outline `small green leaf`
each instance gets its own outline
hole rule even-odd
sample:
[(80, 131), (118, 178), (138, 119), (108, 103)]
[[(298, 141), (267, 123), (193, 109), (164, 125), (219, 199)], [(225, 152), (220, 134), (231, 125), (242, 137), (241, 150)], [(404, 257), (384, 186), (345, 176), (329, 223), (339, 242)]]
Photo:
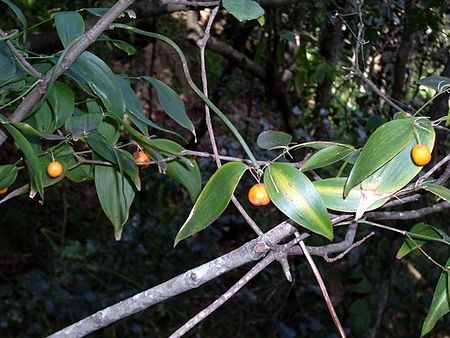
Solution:
[(217, 170), (210, 179), (200, 194), (187, 219), (177, 234), (175, 241), (175, 245), (182, 240), (204, 229), (217, 219), (223, 212), (229, 204), (232, 195), (243, 174), (248, 168), (247, 164), (236, 162), (229, 162)]
[(85, 26), (84, 21), (82, 17), (78, 12), (72, 11), (66, 11), (62, 12), (58, 12), (54, 14), (56, 29), (59, 37), (65, 49), (75, 40), (84, 34), (85, 30)]
[(11, 125), (7, 119), (0, 115), (0, 121), (3, 122), (2, 126), (6, 129), (16, 142), (24, 154), (25, 156), (25, 161), (27, 166), (31, 184), (32, 190), (36, 192), (44, 199), (44, 192), (43, 188), (42, 175), (43, 175), (38, 157), (29, 141), (13, 126)]
[[(196, 161), (184, 158), (180, 158), (175, 160), (167, 162), (167, 166), (166, 171), (167, 175), (182, 184), (188, 191), (192, 201), (195, 202), (201, 190), (201, 174), (198, 165)], [(152, 139), (151, 142), (152, 146), (161, 151), (161, 155), (168, 156), (175, 153), (179, 153), (185, 149), (183, 147), (173, 141), (165, 139)]]
[(183, 102), (176, 92), (164, 83), (156, 79), (149, 76), (143, 76), (142, 78), (149, 82), (152, 86), (156, 89), (159, 102), (161, 106), (168, 115), (181, 126), (191, 131), (194, 136), (195, 134), (195, 129), (193, 124), (188, 116), (186, 112), (185, 107)]
[(403, 150), (413, 137), (413, 128), (410, 119), (401, 119), (388, 122), (379, 127), (375, 131), (369, 138), (362, 150), (356, 162), (349, 175), (344, 191), (344, 197), (346, 197), (351, 189), (389, 161), (400, 152)]
[(83, 52), (71, 66), (70, 71), (65, 73), (79, 83), (83, 89), (87, 83), (89, 87), (102, 101), (107, 110), (119, 118), (123, 118), (123, 114), (125, 110), (125, 101), (123, 93), (118, 83), (115, 75), (102, 59), (89, 52)]
[(69, 86), (64, 83), (59, 81), (55, 81), (51, 87), (48, 98), (53, 111), (55, 117), (53, 123), (53, 128), (52, 132), (57, 129), (64, 125), (65, 121), (73, 114), (75, 107), (74, 95), (72, 91)]
[(320, 168), (333, 164), (344, 159), (354, 152), (354, 149), (349, 149), (351, 148), (335, 145), (320, 150), (313, 155), (305, 162), (301, 168), (302, 173), (303, 172)]
[(442, 76), (431, 76), (429, 77), (423, 78), (418, 81), (418, 84), (426, 86), (433, 89), (438, 92), (442, 92), (450, 89), (450, 78)]
[(126, 53), (130, 56), (135, 54), (136, 50), (133, 45), (130, 44), (124, 41), (116, 39), (113, 39), (104, 34), (103, 34), (95, 41), (102, 41), (111, 42), (112, 44)]
[(106, 166), (96, 165), (94, 171), (95, 181), (95, 185), (98, 197), (103, 210), (114, 226), (115, 237), (118, 242), (121, 238), (123, 227), (129, 216), (129, 210), (135, 196), (135, 191), (132, 183), (114, 167), (110, 166)]
[(422, 183), (421, 187), (426, 190), (431, 192), (438, 196), (447, 201), (450, 201), (450, 189), (447, 188), (441, 185), (436, 184), (427, 182), (423, 184)]
[[(315, 181), (314, 180), (313, 184), (319, 193), (327, 209), (345, 212), (356, 212), (361, 198), (361, 190), (359, 186), (353, 188), (344, 200), (343, 195), (344, 187), (347, 177), (340, 177), (338, 178), (331, 178)], [(367, 208), (367, 211), (373, 210), (378, 208), (386, 202), (388, 198), (384, 198), (377, 201)]]
[(89, 164), (81, 164), (69, 170), (66, 175), (70, 180), (76, 183), (80, 183), (84, 181), (89, 179), (93, 179), (93, 166)]
[(286, 133), (279, 131), (268, 130), (259, 134), (257, 140), (257, 144), (260, 148), (265, 149), (270, 149), (276, 147), (285, 147), (291, 142), (292, 138), (292, 136)]
[(141, 189), (141, 185), (139, 173), (139, 170), (134, 161), (133, 155), (126, 151), (121, 149), (117, 149), (116, 152), (118, 159), (120, 163), (120, 166), (123, 170), (131, 179), (135, 185), (136, 188), (139, 192)]
[(11, 122), (10, 124), (20, 130), (23, 134), (40, 138), (47, 140), (64, 140), (67, 138), (64, 136), (62, 136), (54, 134), (43, 133), (38, 131), (28, 124), (24, 122)]
[(250, 0), (222, 0), (222, 4), (226, 10), (240, 21), (243, 21), (257, 19), (265, 14), (264, 10), (256, 1)]
[[(436, 287), (430, 307), (429, 312), (424, 322), (422, 327), (421, 336), (423, 337), (433, 329), (437, 321), (446, 314), (450, 312), (450, 290), (449, 286), (450, 282), (450, 272), (444, 270), (441, 274)], [(448, 269), (450, 268), (450, 257), (444, 266)]]
[(76, 107), (73, 115), (67, 119), (65, 124), (65, 128), (68, 132), (72, 133), (74, 140), (76, 140), (81, 136), (92, 130), (96, 129), (102, 121), (103, 115), (101, 111), (88, 113), (81, 110)]
[(276, 162), (268, 166), (264, 174), (264, 183), (272, 201), (277, 207), (280, 210), (291, 219), (300, 225), (331, 240), (333, 239), (333, 227), (322, 199), (319, 193), (309, 179), (302, 173), (287, 163)]
[(8, 187), (12, 184), (13, 184), (17, 177), (18, 170), (17, 166), (9, 164), (10, 165), (0, 165), (0, 189), (2, 189), (6, 187)]
[(406, 238), (396, 255), (396, 259), (401, 259), (409, 253), (414, 250), (426, 243), (426, 239), (419, 238), (414, 238), (413, 234), (417, 234), (421, 236), (425, 236), (430, 238), (430, 240), (435, 239), (442, 239), (441, 233), (432, 226), (422, 223), (418, 223), (413, 226), (409, 232), (413, 240)]

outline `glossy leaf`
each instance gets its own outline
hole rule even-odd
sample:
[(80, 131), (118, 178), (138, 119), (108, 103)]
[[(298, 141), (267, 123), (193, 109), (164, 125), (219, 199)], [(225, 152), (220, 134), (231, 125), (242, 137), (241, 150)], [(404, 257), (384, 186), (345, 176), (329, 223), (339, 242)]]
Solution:
[(450, 189), (447, 188), (441, 185), (436, 184), (427, 182), (423, 184), (422, 183), (421, 187), (426, 190), (431, 192), (438, 196), (447, 201), (450, 201)]
[(6, 187), (8, 187), (12, 184), (13, 184), (17, 177), (18, 170), (17, 166), (10, 164), (6, 165), (0, 165), (0, 189), (2, 189)]
[(222, 4), (226, 10), (240, 21), (243, 21), (257, 19), (265, 13), (263, 8), (255, 1), (251, 0), (222, 0)]
[(292, 138), (292, 136), (286, 133), (279, 131), (268, 130), (259, 134), (257, 140), (257, 144), (260, 148), (265, 149), (270, 149), (276, 147), (285, 147), (291, 142)]
[(192, 132), (193, 135), (195, 135), (195, 129), (193, 124), (188, 116), (186, 112), (185, 107), (183, 102), (176, 92), (164, 83), (154, 78), (147, 76), (141, 77), (149, 82), (156, 90), (159, 102), (161, 106), (168, 115), (180, 125), (185, 128)]
[(215, 172), (205, 186), (192, 209), (187, 219), (177, 234), (175, 241), (175, 245), (180, 241), (204, 229), (217, 219), (223, 212), (229, 204), (232, 195), (243, 174), (248, 168), (247, 164), (236, 162), (229, 162), (224, 165)]
[(438, 92), (441, 92), (450, 89), (450, 79), (449, 77), (439, 76), (432, 76), (424, 78), (423, 78), (418, 81), (419, 85), (423, 85), (433, 89)]
[(322, 198), (310, 180), (302, 173), (288, 163), (275, 162), (268, 166), (264, 174), (264, 182), (272, 202), (286, 215), (298, 224), (331, 240), (333, 239), (333, 228)]
[(332, 164), (342, 160), (349, 156), (355, 150), (344, 146), (334, 145), (335, 146), (330, 146), (320, 150), (313, 155), (305, 162), (301, 168), (302, 172), (315, 169), (324, 167)]
[[(359, 186), (353, 188), (344, 200), (343, 195), (344, 187), (347, 177), (340, 177), (338, 178), (330, 178), (317, 181), (314, 181), (313, 184), (319, 193), (327, 209), (345, 212), (356, 212), (361, 198), (361, 191)], [(374, 202), (374, 203), (366, 209), (368, 211), (376, 209), (383, 205), (387, 201), (387, 197)]]
[(116, 75), (117, 80), (123, 92), (125, 100), (126, 110), (130, 117), (132, 121), (139, 129), (146, 136), (148, 136), (147, 126), (165, 132), (177, 135), (177, 134), (171, 131), (161, 127), (146, 117), (144, 110), (141, 105), (138, 98), (127, 80), (118, 75)]
[(396, 155), (404, 149), (413, 136), (413, 130), (411, 121), (406, 119), (401, 119), (388, 122), (379, 127), (375, 131), (369, 138), (362, 150), (356, 162), (349, 175), (344, 191), (344, 198), (350, 190), (389, 161)]
[(20, 148), (25, 156), (25, 161), (27, 166), (31, 184), (32, 190), (36, 192), (44, 199), (44, 192), (43, 188), (42, 175), (43, 175), (38, 157), (29, 141), (13, 126), (8, 123), (4, 123), (7, 121), (4, 117), (0, 116), (0, 119), (3, 123), (2, 125), (13, 138)]
[(103, 115), (101, 111), (95, 112), (90, 112), (88, 113), (76, 108), (72, 116), (68, 118), (65, 124), (65, 128), (68, 132), (72, 133), (74, 140), (76, 140), (81, 136), (92, 130), (96, 129), (102, 121)]
[[(75, 81), (80, 82), (82, 87), (87, 84), (96, 95), (100, 98), (107, 110), (119, 118), (123, 118), (123, 114), (125, 110), (125, 100), (121, 89), (118, 83), (115, 75), (107, 65), (99, 58), (95, 55), (89, 52), (83, 52), (71, 66), (70, 69), (72, 71), (66, 74), (73, 77)], [(75, 77), (72, 73), (76, 75)]]
[[(427, 242), (427, 238), (429, 241), (433, 241), (433, 239), (442, 239), (443, 237), (440, 231), (432, 226), (428, 225), (424, 223), (419, 223), (414, 225), (409, 232), (412, 239), (406, 238), (404, 242), (396, 254), (396, 258), (400, 259), (407, 255), (407, 254), (421, 246)], [(419, 238), (415, 236), (413, 235), (419, 235)]]
[(72, 91), (69, 86), (64, 83), (59, 81), (55, 81), (51, 87), (49, 93), (48, 100), (52, 108), (54, 116), (53, 127), (52, 132), (57, 129), (64, 125), (65, 121), (73, 114), (75, 107), (75, 102), (74, 95)]
[(120, 161), (120, 166), (123, 170), (129, 177), (135, 185), (136, 189), (139, 191), (141, 190), (141, 185), (139, 173), (139, 170), (134, 161), (133, 155), (126, 151), (121, 149), (116, 149), (116, 152), (119, 163)]
[[(446, 314), (450, 312), (450, 287), (449, 289), (450, 281), (450, 272), (444, 270), (441, 274), (436, 287), (430, 307), (428, 314), (424, 322), (422, 327), (421, 336), (423, 336), (430, 332), (434, 327), (437, 321)], [(450, 268), (450, 257), (446, 262), (445, 266), (447, 269)]]
[[(195, 201), (200, 193), (201, 189), (201, 174), (198, 166), (197, 161), (183, 158), (167, 162), (166, 172), (168, 176), (174, 179), (184, 186), (188, 191), (192, 201)], [(184, 148), (178, 144), (170, 140), (164, 139), (153, 139), (151, 142), (152, 146), (161, 151), (161, 155), (168, 156), (172, 153), (178, 153), (184, 150)], [(169, 150), (169, 152), (165, 151)]]
[(82, 17), (78, 12), (72, 11), (65, 11), (61, 12), (57, 12), (54, 16), (56, 28), (59, 37), (65, 49), (75, 40), (84, 34), (85, 30), (85, 26), (84, 21)]
[(19, 130), (25, 135), (33, 136), (47, 140), (64, 140), (67, 138), (64, 136), (54, 134), (44, 133), (38, 131), (28, 124), (24, 122), (11, 122), (10, 124), (17, 128)]
[(106, 166), (96, 165), (94, 171), (95, 181), (95, 185), (98, 197), (103, 210), (114, 226), (114, 231), (116, 240), (120, 240), (121, 238), (123, 227), (129, 216), (129, 210), (135, 196), (135, 191), (132, 183), (114, 167), (110, 166)]
[(46, 99), (34, 113), (24, 120), (24, 122), (29, 124), (35, 128), (40, 132), (48, 133), (52, 133), (53, 115), (49, 102)]

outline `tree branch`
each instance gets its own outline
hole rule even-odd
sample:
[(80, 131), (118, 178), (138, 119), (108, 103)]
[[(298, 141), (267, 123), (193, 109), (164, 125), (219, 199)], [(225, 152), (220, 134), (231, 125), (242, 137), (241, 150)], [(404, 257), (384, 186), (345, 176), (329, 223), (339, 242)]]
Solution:
[(395, 212), (370, 212), (365, 215), (365, 218), (375, 220), (394, 220), (398, 219), (405, 220), (420, 218), (428, 215), (442, 211), (450, 207), (450, 202), (445, 201), (440, 203), (439, 203), (429, 207), (425, 207), (420, 209), (407, 211)]
[[(95, 25), (82, 36), (78, 40), (68, 52), (63, 59), (59, 67), (54, 67), (47, 72), (42, 82), (37, 85), (25, 98), (9, 118), (12, 122), (18, 122), (25, 118), (27, 114), (45, 93), (52, 79), (55, 79), (63, 74), (82, 53), (111, 25), (116, 18), (122, 14), (124, 10), (132, 4), (135, 0), (118, 0), (107, 12), (106, 14), (99, 19)], [(2, 131), (0, 131), (0, 146), (6, 139), (6, 134)]]

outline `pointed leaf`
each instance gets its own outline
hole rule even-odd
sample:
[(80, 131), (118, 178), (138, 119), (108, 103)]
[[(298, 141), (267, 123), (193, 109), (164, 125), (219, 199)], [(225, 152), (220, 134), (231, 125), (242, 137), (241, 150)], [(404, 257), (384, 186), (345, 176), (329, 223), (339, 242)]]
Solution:
[(450, 189), (447, 188), (441, 185), (440, 185), (427, 182), (421, 185), (422, 188), (433, 193), (438, 196), (447, 201), (450, 201)]
[(180, 241), (204, 229), (217, 219), (223, 212), (229, 204), (232, 195), (243, 174), (248, 168), (247, 164), (235, 162), (229, 162), (224, 165), (215, 172), (206, 185), (200, 194), (187, 219), (177, 234), (175, 241), (175, 245)]
[(132, 183), (114, 167), (106, 166), (96, 165), (94, 170), (95, 180), (95, 185), (98, 197), (103, 210), (114, 226), (114, 231), (116, 240), (120, 240), (124, 224), (125, 224), (129, 216), (129, 210), (135, 196), (135, 191)]
[(419, 85), (423, 85), (433, 89), (438, 92), (441, 92), (450, 89), (450, 78), (442, 76), (432, 76), (424, 78), (423, 78), (418, 81)]
[(96, 129), (102, 121), (103, 115), (101, 111), (88, 113), (76, 108), (72, 116), (67, 119), (65, 124), (65, 128), (68, 132), (72, 133), (74, 140), (76, 140), (81, 136), (92, 130)]
[(27, 28), (27, 21), (25, 16), (19, 7), (15, 5), (12, 1), (8, 0), (0, 0), (4, 3), (9, 6), (11, 10), (12, 10), (19, 20), (22, 25), (25, 32), (26, 32)]
[(135, 185), (136, 188), (139, 192), (141, 189), (141, 185), (139, 173), (139, 170), (134, 161), (133, 155), (126, 151), (121, 149), (116, 149), (116, 153), (119, 161), (120, 162), (120, 166), (123, 170), (129, 177)]
[(264, 183), (272, 201), (277, 207), (280, 210), (291, 219), (300, 225), (331, 240), (333, 239), (333, 228), (323, 201), (311, 181), (302, 173), (288, 163), (282, 163), (276, 162), (268, 166), (264, 174)]
[(276, 147), (285, 147), (291, 142), (292, 138), (292, 136), (286, 133), (279, 131), (268, 130), (259, 134), (257, 140), (257, 144), (260, 148), (265, 149), (270, 149)]
[(176, 92), (164, 83), (156, 79), (149, 76), (141, 77), (149, 82), (152, 86), (156, 89), (159, 102), (161, 106), (168, 115), (180, 125), (185, 128), (192, 132), (193, 135), (195, 135), (195, 129), (193, 124), (188, 116), (186, 112), (185, 107), (183, 102)]
[[(314, 181), (313, 184), (319, 193), (327, 209), (345, 212), (356, 212), (361, 198), (361, 191), (359, 185), (353, 188), (344, 200), (343, 195), (344, 187), (347, 177), (340, 177), (338, 178), (330, 178), (317, 181)], [(387, 197), (377, 201), (367, 208), (367, 211), (377, 209), (387, 201)]]
[(64, 125), (65, 121), (73, 114), (75, 107), (74, 95), (72, 91), (69, 86), (64, 83), (56, 80), (53, 84), (49, 93), (48, 100), (52, 108), (55, 118), (53, 124), (53, 128), (52, 132), (57, 129)]
[(2, 189), (6, 187), (8, 187), (12, 184), (13, 184), (17, 177), (18, 170), (17, 166), (9, 164), (10, 165), (0, 165), (0, 189)]
[[(440, 276), (434, 294), (430, 307), (429, 312), (424, 322), (422, 327), (421, 336), (423, 336), (430, 332), (433, 328), (438, 320), (446, 314), (450, 312), (450, 290), (449, 286), (450, 282), (450, 272), (446, 271), (443, 271)], [(448, 269), (450, 268), (450, 257), (444, 266)]]
[(18, 129), (25, 135), (33, 136), (39, 138), (47, 140), (64, 140), (67, 138), (64, 136), (62, 136), (54, 134), (43, 133), (38, 131), (28, 124), (23, 122), (11, 122), (10, 124), (17, 128)]
[(113, 39), (104, 34), (103, 34), (99, 36), (96, 41), (103, 41), (110, 42), (115, 46), (125, 52), (130, 56), (135, 54), (136, 50), (133, 45), (130, 44), (124, 41), (116, 39)]
[[(125, 100), (121, 89), (118, 83), (115, 75), (107, 65), (99, 58), (95, 55), (89, 52), (83, 52), (71, 66), (70, 68), (71, 72), (65, 73), (76, 81), (80, 83), (82, 87), (87, 84), (92, 90), (102, 101), (107, 110), (119, 118), (123, 118), (123, 114), (125, 110)], [(72, 73), (76, 75), (74, 77)]]
[(13, 126), (10, 124), (4, 122), (8, 122), (5, 118), (0, 115), (0, 121), (3, 121), (2, 125), (8, 132), (13, 138), (23, 152), (25, 156), (25, 161), (27, 166), (31, 184), (32, 190), (36, 191), (40, 195), (43, 200), (44, 194), (42, 178), (43, 173), (41, 169), (39, 159), (32, 146), (28, 140)]
[(89, 179), (93, 179), (93, 166), (89, 164), (82, 164), (70, 169), (67, 173), (67, 177), (72, 181), (76, 183), (80, 183), (84, 181)]
[(320, 150), (313, 155), (305, 162), (301, 168), (302, 173), (303, 172), (320, 168), (333, 164), (344, 159), (354, 152), (354, 149), (347, 148), (342, 146), (334, 145)]
[(78, 12), (72, 11), (66, 11), (62, 12), (58, 12), (54, 14), (56, 29), (59, 37), (65, 49), (75, 40), (84, 34), (85, 30), (85, 26), (84, 21), (82, 17)]
[(222, 4), (226, 10), (240, 21), (243, 21), (257, 19), (265, 13), (263, 8), (255, 1), (251, 0), (222, 0)]
[(375, 131), (369, 138), (362, 150), (356, 162), (349, 175), (344, 191), (344, 197), (346, 197), (351, 189), (377, 170), (390, 160), (401, 151), (404, 149), (413, 136), (413, 130), (411, 121), (407, 119), (401, 119), (388, 122), (379, 127)]
[[(406, 238), (396, 255), (397, 260), (402, 258), (412, 251), (423, 245), (427, 240), (421, 236), (430, 237), (430, 240), (435, 239), (442, 239), (440, 232), (432, 226), (428, 225), (424, 223), (418, 223), (413, 226), (409, 232), (413, 240)], [(414, 237), (413, 234), (419, 234), (421, 238)]]

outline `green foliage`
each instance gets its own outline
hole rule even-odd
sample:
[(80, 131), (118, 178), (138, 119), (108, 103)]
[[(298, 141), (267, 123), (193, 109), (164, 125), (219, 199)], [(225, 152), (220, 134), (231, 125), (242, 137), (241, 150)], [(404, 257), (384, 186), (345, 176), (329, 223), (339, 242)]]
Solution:
[(258, 135), (257, 143), (260, 148), (268, 150), (273, 148), (280, 147), (287, 147), (292, 140), (292, 136), (286, 133), (278, 131), (267, 130)]

